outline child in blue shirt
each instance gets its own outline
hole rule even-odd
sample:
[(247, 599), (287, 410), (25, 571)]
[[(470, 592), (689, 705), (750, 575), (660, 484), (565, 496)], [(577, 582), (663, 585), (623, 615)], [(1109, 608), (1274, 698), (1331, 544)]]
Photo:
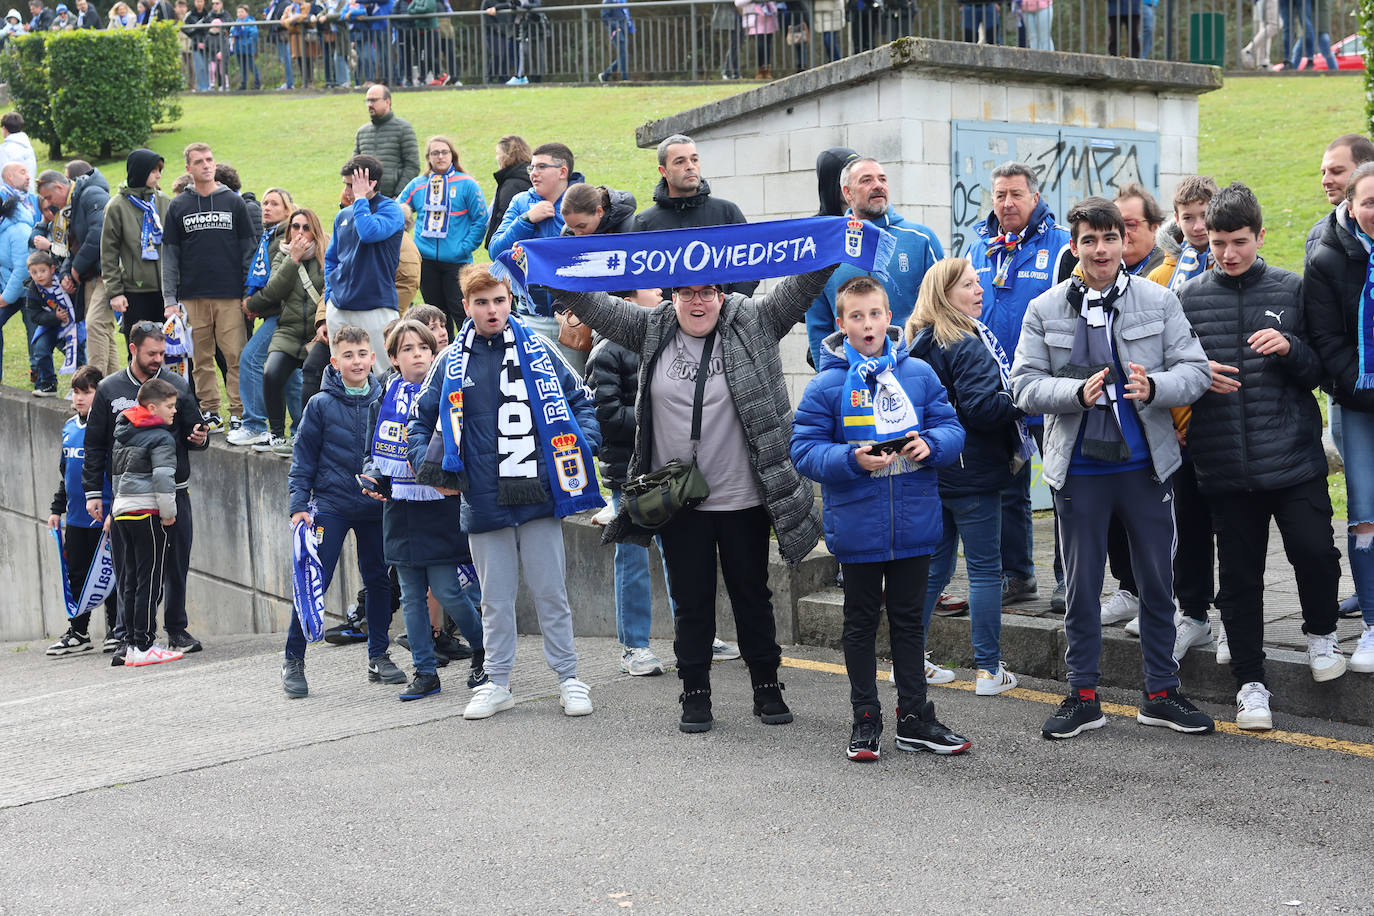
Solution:
[[(105, 527), (88, 513), (81, 479), (84, 462), (84, 444), (87, 418), (102, 374), (94, 366), (83, 366), (72, 376), (72, 400), (76, 415), (68, 419), (63, 427), (59, 485), (51, 505), (48, 527), (55, 532), (62, 524), (62, 515), (66, 515), (63, 542), (71, 598), (78, 601), (84, 592)], [(46, 650), (46, 656), (57, 657), (93, 650), (93, 645), (89, 634), (90, 610), (86, 610), (71, 619), (68, 631)], [(104, 652), (112, 652), (118, 643), (114, 636), (117, 604), (115, 590), (110, 588), (105, 604), (106, 630)], [(106, 476), (103, 498), (105, 519), (109, 517), (113, 497), (109, 480)]]

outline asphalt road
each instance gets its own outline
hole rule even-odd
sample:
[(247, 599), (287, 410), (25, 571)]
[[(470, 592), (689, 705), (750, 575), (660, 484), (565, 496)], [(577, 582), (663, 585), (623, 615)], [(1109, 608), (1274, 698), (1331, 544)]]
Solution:
[[(789, 667), (783, 674), (796, 723), (765, 727), (752, 718), (746, 671), (739, 661), (716, 665), (716, 730), (702, 736), (676, 731), (676, 677), (633, 679), (617, 674), (610, 640), (578, 640), (597, 712), (579, 720), (562, 716), (536, 639), (522, 637), (514, 687), (520, 706), (483, 722), (460, 719), (468, 694), (451, 675), (441, 696), (401, 705), (393, 688), (364, 682), (361, 649), (310, 649), (311, 698), (292, 702), (280, 696), (276, 638), (227, 638), (186, 662), (125, 672), (94, 655), (54, 661), (11, 645), (0, 665), (0, 850), (0, 912), (821, 913), (851, 911), (1026, 913), (1374, 913), (1366, 828), (1374, 800), (1374, 730), (1275, 715), (1286, 742), (1229, 734), (1182, 736), (1114, 715), (1107, 728), (1061, 744), (1041, 740), (1038, 729), (1063, 685), (1037, 681), (1015, 697), (977, 698), (968, 689), (932, 688), (940, 719), (971, 737), (974, 750), (958, 759), (897, 752), (890, 722), (880, 762), (864, 765), (847, 762), (847, 681), (834, 671)], [(835, 669), (837, 653), (788, 647), (783, 654)]]

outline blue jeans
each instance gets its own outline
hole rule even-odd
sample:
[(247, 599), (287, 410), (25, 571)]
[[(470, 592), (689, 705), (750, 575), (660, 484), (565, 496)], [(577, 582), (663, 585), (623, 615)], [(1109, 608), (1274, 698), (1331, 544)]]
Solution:
[[(628, 543), (616, 543), (614, 557), (614, 585), (615, 589), (617, 633), (619, 642), (627, 648), (643, 648), (648, 646), (652, 619), (652, 602), (650, 586), (649, 555), (648, 548)], [(612, 506), (618, 513), (621, 501), (621, 489), (612, 486)]]
[(206, 52), (199, 49), (192, 49), (193, 69), (197, 91), (204, 92), (209, 90), (208, 62)]
[[(1374, 523), (1374, 450), (1374, 413), (1342, 408), (1340, 418), (1342, 455), (1346, 456), (1345, 475), (1347, 498), (1347, 524), (1350, 529), (1361, 523)], [(1374, 536), (1357, 536), (1352, 531), (1348, 536), (1348, 554), (1363, 619), (1366, 624), (1374, 624)]]
[[(242, 425), (255, 433), (268, 432), (268, 427), (263, 389), (263, 371), (272, 337), (278, 325), (279, 316), (274, 315), (264, 319), (249, 339), (240, 355), (239, 376), (240, 397), (243, 405)], [(301, 407), (301, 373), (298, 368), (291, 375), (286, 387), (286, 405), (292, 419), (293, 431), (299, 418)]]
[(1033, 555), (1032, 511), (1030, 494), (1031, 468), (1028, 462), (1007, 487), (1001, 491), (1002, 516), (1000, 544), (1003, 574), (1008, 577), (1029, 581), (1035, 578)]
[(966, 497), (942, 498), (943, 537), (932, 559), (923, 610), (923, 624), (927, 633), (935, 605), (952, 575), (957, 559), (957, 543), (962, 539), (969, 584), (969, 606), (972, 644), (977, 668), (995, 672), (1001, 659), (1000, 642), (1001, 620), (1001, 553), (999, 545), (1002, 516), (1002, 500), (999, 492), (989, 492)]
[(610, 37), (615, 56), (611, 63), (602, 73), (602, 80), (608, 79), (611, 74), (618, 72), (622, 80), (628, 79), (628, 37), (626, 28), (619, 26), (610, 29)]
[(236, 51), (235, 55), (239, 64), (241, 79), (240, 89), (247, 89), (247, 80), (250, 70), (253, 76), (254, 88), (261, 88), (261, 78), (256, 63), (256, 58), (254, 54), (242, 51)]
[[(358, 565), (366, 591), (365, 612), (368, 629), (368, 658), (375, 658), (385, 653), (389, 645), (389, 629), (392, 615), (390, 578), (384, 561), (383, 528), (381, 519), (360, 521), (317, 513), (314, 525), (322, 534), (317, 550), (323, 573), (323, 585), (327, 592), (333, 578), (346, 534), (351, 530), (354, 534)], [(297, 614), (293, 612), (285, 650), (287, 658), (304, 658), (307, 642)]]
[[(55, 387), (57, 380), (52, 353), (60, 347), (59, 329), (55, 326), (42, 328), (34, 332), (30, 349), (30, 366), (35, 389)], [(85, 342), (77, 344), (77, 366), (85, 364)]]
[(475, 651), (483, 648), (481, 619), (469, 596), (459, 584), (456, 565), (449, 564), (426, 567), (395, 566), (401, 593), (401, 605), (416, 674), (436, 674), (436, 663), (433, 635), (428, 608), (427, 593), (432, 590), (437, 601)]
[(349, 84), (352, 80), (348, 59), (348, 53), (349, 43), (345, 37), (337, 34), (334, 46), (334, 85), (343, 86)]
[(290, 52), (290, 46), (284, 35), (277, 43), (277, 50), (279, 61), (281, 62), (284, 74), (284, 81), (287, 88), (294, 88), (294, 77)]
[(1313, 23), (1314, 15), (1314, 7), (1313, 0), (1292, 0), (1288, 7), (1293, 23), (1289, 22), (1289, 17), (1285, 17), (1284, 23), (1285, 45), (1290, 45), (1291, 25), (1302, 24), (1302, 35), (1297, 41), (1291, 41), (1290, 54), (1288, 61), (1289, 67), (1297, 67), (1303, 57), (1309, 58), (1309, 68), (1316, 51), (1316, 34)]
[(1141, 12), (1141, 58), (1150, 59), (1153, 45), (1156, 16), (1156, 7), (1142, 3)]
[(1028, 48), (1033, 49), (1054, 51), (1054, 47), (1051, 32), (1051, 28), (1053, 16), (1053, 6), (1049, 6), (1041, 10), (1029, 12), (1023, 12), (1022, 17), (1026, 32)]
[(821, 32), (822, 46), (828, 62), (833, 62), (839, 60), (842, 55), (839, 30)]

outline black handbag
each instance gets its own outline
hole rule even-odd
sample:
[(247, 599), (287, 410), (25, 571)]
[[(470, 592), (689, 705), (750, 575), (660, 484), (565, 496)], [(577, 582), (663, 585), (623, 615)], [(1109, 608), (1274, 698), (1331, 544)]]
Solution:
[(714, 329), (704, 340), (701, 361), (698, 368), (694, 398), (691, 431), (692, 456), (689, 461), (675, 458), (662, 467), (626, 481), (622, 490), (623, 501), (630, 520), (639, 527), (651, 530), (663, 527), (680, 511), (700, 505), (710, 496), (709, 486), (696, 461), (700, 439), (704, 390), (715, 337)]

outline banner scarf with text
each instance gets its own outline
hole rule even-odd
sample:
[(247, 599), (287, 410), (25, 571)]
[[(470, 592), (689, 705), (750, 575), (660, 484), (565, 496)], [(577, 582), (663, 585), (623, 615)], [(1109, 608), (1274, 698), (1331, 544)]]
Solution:
[(895, 239), (888, 232), (870, 222), (847, 217), (814, 217), (798, 219), (637, 233), (572, 236), (521, 241), (495, 258), (519, 288), (534, 285), (581, 292), (685, 286), (707, 283), (723, 284), (802, 274), (840, 263), (849, 263), (886, 281), (885, 269), (895, 250)]
[(60, 529), (51, 529), (59, 551), (60, 569), (67, 615), (70, 620), (92, 610), (104, 602), (116, 587), (116, 581), (109, 534), (103, 532), (86, 575), (81, 595), (76, 598), (72, 595), (66, 554)]

